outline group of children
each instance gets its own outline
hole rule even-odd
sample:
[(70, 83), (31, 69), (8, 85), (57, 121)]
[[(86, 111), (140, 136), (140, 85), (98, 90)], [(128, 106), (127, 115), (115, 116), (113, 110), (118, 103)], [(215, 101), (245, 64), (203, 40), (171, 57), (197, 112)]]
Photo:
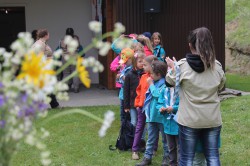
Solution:
[[(111, 47), (117, 56), (110, 65), (110, 69), (115, 72), (117, 72), (116, 83), (117, 88), (119, 88), (120, 110), (120, 116), (121, 122), (130, 117), (131, 124), (135, 126), (135, 132), (132, 150), (132, 160), (140, 160), (139, 152), (144, 152), (143, 160), (135, 166), (150, 165), (158, 147), (159, 135), (162, 135), (163, 155), (162, 166), (171, 165), (178, 166), (178, 156), (179, 152), (178, 137), (178, 126), (176, 118), (179, 105), (178, 84), (174, 87), (170, 86), (165, 80), (166, 73), (171, 72), (171, 70), (165, 61), (166, 54), (162, 44), (162, 38), (160, 33), (156, 32), (151, 35), (148, 31), (140, 35), (133, 34), (127, 35), (123, 35), (112, 43)], [(117, 45), (118, 41), (126, 37), (133, 41), (132, 47), (120, 49)], [(199, 161), (198, 165), (205, 164), (205, 159), (202, 153), (196, 153), (194, 160), (194, 164)], [(148, 133), (147, 141), (145, 141), (145, 133)], [(147, 125), (147, 129), (145, 129), (146, 123)]]
[[(162, 39), (160, 33), (155, 32), (151, 37), (148, 32), (140, 35), (131, 34), (127, 36), (122, 35), (121, 37), (114, 41), (111, 47), (118, 56), (114, 60), (110, 65), (110, 69), (117, 72), (116, 86), (120, 89), (119, 93), (120, 105), (120, 115), (121, 121), (125, 120), (130, 114), (130, 121), (135, 127), (135, 134), (132, 149), (132, 160), (140, 160), (139, 152), (144, 151), (144, 157), (141, 163), (137, 164), (138, 166), (142, 166), (151, 164), (152, 158), (158, 147), (159, 133), (162, 137), (163, 151), (164, 151), (162, 165), (177, 165), (178, 143), (178, 126), (174, 119), (178, 109), (179, 100), (178, 96), (173, 87), (167, 87), (165, 81), (165, 77), (167, 73), (168, 68), (165, 62), (166, 54), (162, 45)], [(131, 48), (125, 48), (121, 49), (116, 46), (120, 39), (125, 37), (129, 37), (133, 42)], [(148, 132), (148, 136), (145, 147), (145, 135), (146, 130)], [(145, 130), (146, 122), (148, 128)]]

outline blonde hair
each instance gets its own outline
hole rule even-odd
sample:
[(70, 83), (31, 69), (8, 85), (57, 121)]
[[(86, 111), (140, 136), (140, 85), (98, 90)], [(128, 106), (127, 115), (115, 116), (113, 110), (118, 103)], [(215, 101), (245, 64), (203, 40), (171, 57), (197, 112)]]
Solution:
[(142, 45), (146, 45), (151, 52), (153, 52), (153, 48), (151, 42), (148, 37), (146, 37), (143, 35), (138, 35), (137, 39)]
[(216, 57), (215, 50), (213, 42), (213, 39), (210, 30), (205, 27), (200, 27), (202, 28), (198, 28), (190, 32), (190, 33), (188, 37), (188, 41), (195, 50), (196, 50), (200, 57), (204, 65), (205, 70), (210, 67), (212, 68), (210, 69), (214, 69)]
[(131, 49), (135, 50), (133, 51), (136, 52), (144, 52), (144, 49), (142, 44), (138, 42), (135, 42), (137, 43), (133, 43), (131, 46)]
[(160, 43), (161, 47), (163, 47), (163, 43), (161, 34), (158, 32), (154, 32), (151, 37), (151, 41), (153, 46), (153, 41), (155, 37), (158, 37), (160, 39)]

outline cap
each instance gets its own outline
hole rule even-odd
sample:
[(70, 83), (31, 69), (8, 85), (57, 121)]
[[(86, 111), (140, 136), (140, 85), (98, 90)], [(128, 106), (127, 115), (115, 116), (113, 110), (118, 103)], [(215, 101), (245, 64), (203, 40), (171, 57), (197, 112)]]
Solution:
[(128, 48), (124, 48), (123, 50), (122, 48), (121, 55), (120, 54), (121, 58), (119, 62), (119, 63), (123, 64), (127, 62), (128, 59), (134, 56), (134, 51), (132, 49)]
[(149, 38), (150, 40), (151, 36), (151, 33), (149, 32), (144, 32), (143, 34), (144, 36)]

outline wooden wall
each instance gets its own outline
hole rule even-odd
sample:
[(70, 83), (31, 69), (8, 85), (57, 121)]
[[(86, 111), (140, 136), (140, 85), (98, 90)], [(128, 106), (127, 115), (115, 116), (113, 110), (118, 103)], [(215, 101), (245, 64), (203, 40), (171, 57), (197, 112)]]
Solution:
[[(222, 64), (225, 69), (225, 0), (161, 0), (161, 13), (144, 13), (144, 0), (106, 0), (106, 22), (110, 23), (105, 25), (107, 27), (116, 22), (122, 22), (126, 27), (126, 34), (135, 33), (139, 34), (149, 30), (152, 33), (157, 31), (162, 34), (164, 48), (168, 56), (174, 56), (178, 59), (185, 57), (185, 55), (189, 50), (187, 42), (187, 36), (192, 29), (204, 26), (210, 29), (213, 36), (217, 58)], [(111, 88), (115, 85), (111, 83), (114, 79), (114, 75), (110, 74), (108, 79), (110, 80), (103, 84), (107, 87)], [(114, 55), (111, 51), (108, 56), (109, 61), (113, 61)], [(109, 72), (111, 71), (107, 71), (106, 76)], [(107, 10), (109, 8), (113, 10)], [(111, 11), (111, 13), (107, 13)]]

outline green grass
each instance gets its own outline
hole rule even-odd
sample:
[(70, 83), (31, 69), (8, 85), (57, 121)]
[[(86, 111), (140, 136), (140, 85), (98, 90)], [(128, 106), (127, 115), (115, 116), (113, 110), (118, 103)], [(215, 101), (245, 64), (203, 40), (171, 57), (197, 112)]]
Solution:
[(250, 109), (250, 95), (247, 96), (239, 97), (232, 98), (222, 102), (222, 115), (223, 121), (222, 134), (222, 146), (220, 151), (221, 153), (221, 157), (222, 165), (249, 166), (250, 164), (250, 160), (249, 156), (250, 152), (250, 127), (249, 129), (250, 123), (250, 113), (249, 115)]
[(250, 42), (250, 31), (249, 33), (250, 22), (249, 17), (250, 19), (250, 1), (248, 0), (226, 0), (226, 19), (225, 17), (226, 23), (228, 23), (234, 20), (237, 20), (238, 26), (236, 30), (234, 32), (230, 33), (226, 40), (230, 43), (234, 44), (232, 45), (236, 44), (236, 46), (240, 48), (244, 48), (248, 46)]
[[(101, 166), (111, 166), (109, 165), (120, 166), (135, 165), (136, 161), (131, 160), (131, 152), (109, 151), (109, 145), (115, 145), (119, 130), (119, 106), (100, 106), (98, 107), (84, 107), (84, 109), (102, 118), (104, 113), (108, 110), (114, 111), (116, 118), (112, 125), (108, 130), (107, 135), (103, 138), (99, 138), (98, 134), (101, 124), (83, 115), (73, 114), (61, 117), (48, 123), (42, 126), (50, 132), (50, 136), (46, 141), (47, 146), (51, 153), (51, 158), (53, 161), (53, 166), (63, 165), (72, 166), (88, 166)], [(28, 145), (22, 144), (17, 154), (15, 155), (11, 165), (16, 166), (22, 165), (33, 166), (40, 165), (39, 156), (39, 152), (33, 148)], [(154, 161), (154, 165), (160, 165), (162, 159), (160, 155), (163, 150), (159, 150), (159, 154)], [(49, 117), (61, 111), (62, 110), (50, 110), (48, 117)], [(41, 121), (37, 123), (37, 127), (41, 127), (43, 123)]]
[(229, 88), (243, 91), (250, 92), (250, 76), (243, 76), (236, 74), (231, 74), (227, 73), (226, 76), (226, 87)]
[[(118, 136), (119, 126), (119, 106), (101, 106), (97, 107), (84, 107), (82, 108), (102, 118), (104, 113), (107, 110), (113, 110), (116, 115), (116, 119), (104, 138), (98, 138), (98, 131), (101, 125), (101, 124), (81, 115), (73, 114), (62, 117), (43, 125), (43, 127), (50, 131), (50, 137), (45, 141), (51, 153), (51, 158), (53, 161), (53, 166), (66, 165), (73, 166), (83, 166), (87, 165), (96, 166), (102, 165), (103, 166), (130, 166), (135, 165), (138, 161), (131, 160), (131, 152), (110, 151), (107, 147), (111, 144), (114, 145)], [(243, 96), (230, 99), (222, 102), (222, 115), (223, 119), (222, 138), (221, 159), (222, 165), (249, 165), (250, 161), (249, 157), (250, 151), (250, 113), (249, 115), (250, 107), (250, 96)], [(39, 160), (39, 152), (27, 145), (21, 144), (18, 153), (14, 156), (11, 166), (20, 166), (18, 165), (33, 166), (40, 165)], [(157, 155), (153, 160), (153, 166), (160, 165), (162, 160), (161, 156), (162, 152), (162, 148), (159, 148)], [(62, 110), (50, 110), (48, 117), (50, 117)], [(40, 121), (36, 125), (41, 128), (43, 121)], [(158, 146), (161, 147), (161, 142)]]

